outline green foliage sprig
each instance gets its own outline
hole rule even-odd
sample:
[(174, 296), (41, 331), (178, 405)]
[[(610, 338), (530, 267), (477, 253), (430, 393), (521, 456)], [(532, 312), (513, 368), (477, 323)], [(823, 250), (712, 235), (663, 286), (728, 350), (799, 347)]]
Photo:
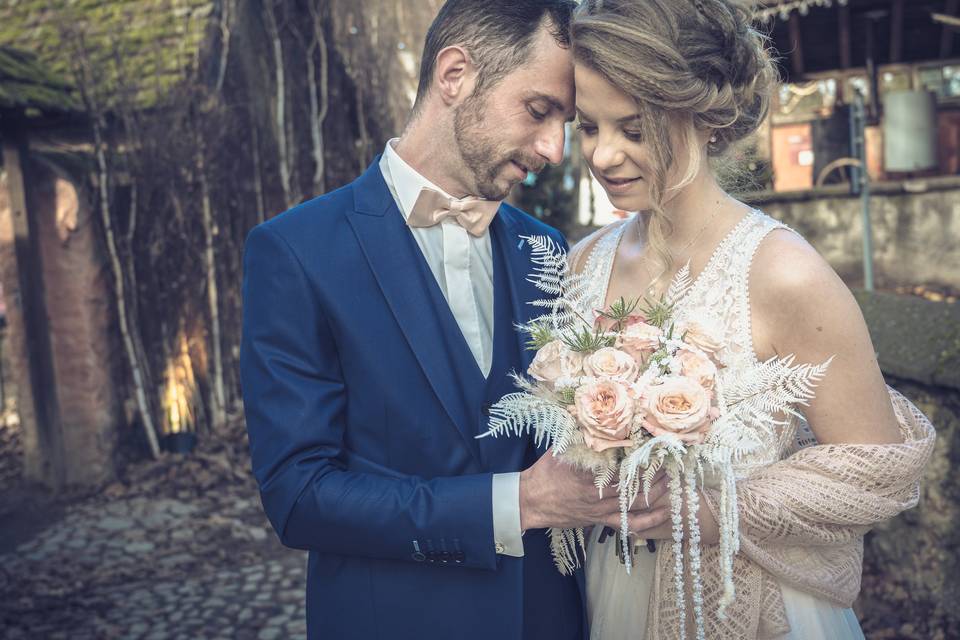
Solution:
[(605, 347), (612, 347), (615, 343), (615, 338), (595, 329), (583, 328), (573, 334), (561, 338), (566, 345), (573, 351), (582, 353), (595, 351)]
[(667, 302), (665, 297), (661, 296), (658, 300), (651, 300), (648, 298), (644, 298), (644, 306), (641, 310), (646, 318), (648, 323), (662, 329), (671, 320), (674, 309), (674, 304)]
[(556, 339), (551, 326), (545, 322), (539, 322), (526, 327), (521, 328), (528, 333), (528, 338), (526, 342), (526, 346), (527, 350), (537, 351), (551, 342)]
[(599, 312), (600, 316), (613, 321), (615, 325), (613, 330), (619, 333), (623, 328), (623, 324), (632, 316), (639, 306), (641, 302), (641, 298), (635, 298), (628, 300), (623, 297), (621, 297), (612, 303), (609, 309)]

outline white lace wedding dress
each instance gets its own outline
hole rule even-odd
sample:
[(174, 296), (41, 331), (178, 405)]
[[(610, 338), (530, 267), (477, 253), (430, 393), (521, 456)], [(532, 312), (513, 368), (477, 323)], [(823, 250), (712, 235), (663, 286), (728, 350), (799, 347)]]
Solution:
[[(733, 360), (741, 358), (756, 360), (752, 339), (748, 277), (753, 256), (761, 240), (772, 230), (786, 227), (756, 210), (744, 217), (717, 247), (704, 270), (678, 305), (676, 313), (678, 317), (689, 314), (710, 318), (725, 330), (724, 364), (729, 366)], [(595, 527), (588, 544), (586, 563), (588, 611), (591, 627), (591, 640), (644, 640), (650, 595), (656, 581), (656, 555), (643, 548), (634, 556), (632, 573), (627, 575), (617, 556), (616, 545), (612, 536), (604, 543), (597, 543), (602, 527)], [(853, 611), (848, 608), (841, 608), (784, 584), (779, 584), (790, 632), (776, 638), (794, 640), (858, 640), (864, 637)], [(582, 271), (590, 278), (591, 298), (597, 308), (603, 308), (615, 256), (622, 234), (634, 228), (635, 221), (627, 220), (604, 232), (591, 251)], [(737, 466), (738, 476), (756, 465), (765, 465), (785, 457), (801, 446), (815, 442), (808, 427), (800, 421), (792, 421), (759, 451)]]

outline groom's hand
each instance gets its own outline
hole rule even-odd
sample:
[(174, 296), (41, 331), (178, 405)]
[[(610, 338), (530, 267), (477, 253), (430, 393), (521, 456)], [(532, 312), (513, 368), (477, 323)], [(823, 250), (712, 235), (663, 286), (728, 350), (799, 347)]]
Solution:
[[(641, 489), (634, 500), (627, 514), (628, 529), (633, 532), (656, 529), (669, 522), (670, 518), (670, 508), (668, 480), (663, 472), (659, 471), (652, 480), (649, 492), (645, 495)], [(602, 523), (619, 531), (622, 523), (619, 507), (616, 512), (608, 515)]]
[[(609, 523), (613, 517), (619, 523), (619, 497), (615, 490), (607, 488), (602, 495), (594, 483), (593, 475), (588, 472), (579, 470), (555, 457), (551, 450), (520, 475), (520, 517), (522, 530), (553, 527), (564, 528), (584, 527), (599, 523)], [(669, 516), (668, 509), (648, 507), (641, 494), (633, 504), (630, 515), (631, 522), (646, 528), (655, 526), (667, 520)], [(651, 488), (650, 503), (654, 505), (665, 491), (664, 482), (658, 482)]]

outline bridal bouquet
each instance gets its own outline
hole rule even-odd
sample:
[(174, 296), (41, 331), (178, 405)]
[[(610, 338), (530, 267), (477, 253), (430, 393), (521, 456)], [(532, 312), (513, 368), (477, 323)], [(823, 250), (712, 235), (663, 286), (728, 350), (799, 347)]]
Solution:
[[(688, 573), (699, 638), (703, 635), (698, 486), (707, 480), (721, 484), (720, 545), (724, 589), (719, 614), (734, 598), (732, 570), (739, 543), (734, 463), (760, 448), (783, 422), (771, 416), (794, 414), (797, 404), (806, 404), (829, 363), (794, 366), (792, 356), (739, 366), (736, 358), (724, 358), (724, 334), (715, 321), (683, 310), (684, 297), (692, 284), (687, 266), (680, 270), (661, 299), (616, 300), (609, 308), (599, 310), (586, 274), (570, 274), (566, 256), (548, 237), (526, 237), (536, 269), (527, 279), (550, 298), (531, 303), (545, 312), (522, 327), (536, 353), (525, 375), (513, 374), (520, 392), (506, 395), (492, 407), (489, 431), (479, 437), (532, 433), (538, 445), (552, 446), (552, 454), (594, 474), (598, 491), (618, 484), (621, 513), (620, 551), (626, 570), (630, 572), (633, 549), (626, 514), (641, 491), (648, 494), (654, 475), (662, 468), (668, 477), (679, 610), (684, 611), (683, 497), (687, 498)], [(585, 534), (579, 530), (550, 530), (552, 552), (559, 571), (567, 574), (578, 568)]]

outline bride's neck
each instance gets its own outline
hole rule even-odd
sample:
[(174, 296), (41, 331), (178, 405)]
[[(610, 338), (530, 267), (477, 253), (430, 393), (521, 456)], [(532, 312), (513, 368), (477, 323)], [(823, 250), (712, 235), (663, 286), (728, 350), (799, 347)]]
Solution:
[(691, 183), (668, 198), (663, 207), (665, 215), (669, 219), (672, 230), (667, 239), (668, 250), (679, 252), (698, 236), (707, 235), (704, 225), (711, 226), (719, 222), (718, 218), (722, 218), (720, 210), (730, 203), (730, 197), (720, 188), (711, 172), (706, 170), (700, 172)]

